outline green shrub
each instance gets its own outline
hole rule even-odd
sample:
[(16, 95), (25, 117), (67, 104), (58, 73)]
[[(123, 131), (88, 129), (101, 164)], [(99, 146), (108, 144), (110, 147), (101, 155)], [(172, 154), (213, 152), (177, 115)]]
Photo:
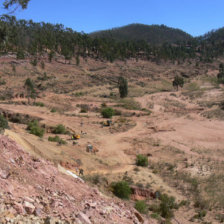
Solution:
[(168, 195), (164, 194), (160, 197), (161, 202), (159, 208), (160, 213), (162, 217), (167, 218), (172, 218), (173, 216), (173, 209), (176, 209), (177, 208), (177, 204), (175, 202), (175, 198), (173, 197), (169, 197)]
[(56, 126), (53, 131), (54, 134), (67, 134), (67, 132), (65, 126), (61, 124), (60, 124)]
[(43, 137), (44, 133), (44, 129), (40, 127), (38, 121), (36, 120), (29, 122), (27, 128), (31, 134), (41, 137)]
[(4, 80), (0, 80), (0, 85), (5, 85), (6, 83), (6, 81)]
[(44, 107), (45, 106), (44, 103), (40, 102), (34, 102), (33, 105), (35, 106)]
[(16, 57), (18, 58), (16, 59), (24, 59), (25, 57), (24, 51), (22, 49), (18, 49)]
[(50, 112), (55, 113), (57, 111), (56, 108), (52, 108)]
[(89, 105), (87, 104), (81, 104), (80, 107), (81, 108), (80, 113), (87, 113), (89, 109)]
[(142, 155), (137, 155), (136, 160), (136, 165), (139, 166), (147, 167), (148, 165), (148, 158), (146, 156)]
[(0, 114), (0, 130), (3, 130), (8, 128), (9, 126), (8, 127), (8, 122), (4, 116)]
[(114, 112), (113, 108), (108, 107), (103, 109), (102, 109), (101, 113), (104, 119), (105, 118), (112, 118), (113, 114), (114, 116)]
[(131, 190), (128, 183), (125, 181), (120, 181), (112, 184), (113, 192), (117, 197), (124, 199), (129, 199), (130, 193), (131, 195)]
[(44, 69), (45, 69), (45, 65), (44, 61), (41, 61), (41, 68)]
[(49, 136), (51, 137), (48, 137), (48, 141), (55, 142), (57, 142), (61, 144), (66, 144), (66, 141), (62, 139), (58, 136), (53, 137)]
[(35, 57), (34, 59), (30, 61), (30, 64), (34, 66), (37, 66), (38, 61), (37, 60)]
[(152, 213), (151, 216), (151, 218), (156, 219), (160, 219), (160, 215), (156, 213)]
[(145, 201), (137, 201), (135, 204), (135, 209), (141, 213), (144, 214), (146, 214), (148, 209), (147, 204), (146, 205)]

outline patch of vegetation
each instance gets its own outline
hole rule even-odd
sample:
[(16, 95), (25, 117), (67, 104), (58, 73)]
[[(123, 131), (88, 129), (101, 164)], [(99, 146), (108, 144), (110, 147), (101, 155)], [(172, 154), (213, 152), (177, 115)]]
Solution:
[(159, 214), (155, 213), (152, 213), (150, 216), (151, 218), (159, 220), (161, 218)]
[(53, 131), (54, 134), (67, 134), (68, 132), (65, 127), (64, 125), (60, 124), (56, 126)]
[(38, 64), (37, 58), (35, 58), (31, 60), (30, 63), (31, 65), (36, 66), (37, 66), (37, 62)]
[(118, 182), (112, 183), (112, 185), (113, 193), (118, 197), (124, 199), (129, 199), (131, 192), (131, 190), (129, 184), (125, 181), (120, 181)]
[(22, 49), (18, 49), (16, 57), (18, 58), (16, 59), (25, 59), (25, 55), (23, 50)]
[(101, 115), (102, 113), (103, 118), (112, 118), (112, 117), (114, 114), (114, 109), (110, 107), (106, 107), (108, 108), (105, 108), (101, 110)]
[(40, 127), (39, 122), (36, 120), (29, 122), (27, 127), (27, 131), (28, 129), (30, 133), (37, 136), (42, 138), (44, 134), (45, 130), (44, 129)]
[(5, 117), (1, 114), (0, 115), (0, 130), (3, 130), (9, 128), (8, 123), (8, 122)]
[(219, 108), (215, 109), (203, 112), (202, 115), (207, 118), (210, 119), (215, 118), (220, 120), (224, 120), (224, 110), (223, 110)]
[(43, 102), (34, 102), (33, 105), (35, 106), (44, 107), (45, 106)]
[(6, 81), (1, 79), (0, 80), (0, 85), (5, 85), (6, 83)]
[(89, 110), (89, 105), (87, 104), (81, 104), (78, 106), (82, 109), (80, 109), (80, 113), (87, 113)]
[(119, 104), (116, 106), (122, 107), (129, 110), (140, 110), (142, 109), (140, 103), (136, 102), (133, 98), (128, 98), (130, 99), (124, 99), (120, 100)]
[(57, 112), (56, 108), (52, 108), (50, 111), (52, 113), (53, 113)]
[(189, 91), (199, 91), (200, 90), (200, 86), (195, 82), (192, 82), (190, 83), (186, 86), (186, 89)]
[(51, 78), (49, 77), (48, 77), (46, 72), (44, 72), (42, 76), (38, 76), (38, 78), (37, 79), (41, 81), (46, 81)]
[(147, 167), (148, 165), (148, 160), (147, 156), (141, 155), (137, 155), (136, 160), (136, 165), (138, 166)]
[(219, 66), (219, 72), (217, 76), (218, 80), (218, 82), (224, 84), (224, 65), (222, 62)]
[(94, 185), (98, 185), (101, 184), (99, 185), (106, 184), (107, 186), (108, 182), (107, 179), (98, 174), (93, 174), (95, 175), (89, 175), (84, 177), (85, 181), (89, 182)]
[(60, 143), (58, 144), (66, 144), (67, 142), (66, 141), (62, 139), (58, 136), (53, 137), (49, 136), (48, 139), (48, 141)]
[(144, 214), (146, 214), (148, 210), (148, 207), (146, 203), (144, 202), (146, 201), (137, 201), (135, 204), (135, 209), (141, 213)]

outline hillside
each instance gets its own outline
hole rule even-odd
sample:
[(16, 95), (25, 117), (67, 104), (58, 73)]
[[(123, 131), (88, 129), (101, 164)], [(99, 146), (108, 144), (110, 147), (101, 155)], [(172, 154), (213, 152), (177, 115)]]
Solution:
[(0, 201), (1, 207), (0, 223), (5, 223), (59, 223), (63, 224), (68, 223), (80, 223), (84, 224), (99, 223), (136, 223), (140, 224), (140, 220), (141, 216), (138, 212), (123, 202), (116, 199), (110, 199), (104, 196), (96, 189), (91, 188), (82, 181), (67, 174), (65, 168), (63, 174), (51, 163), (31, 156), (23, 151), (23, 149), (7, 137), (0, 135), (0, 177), (1, 197)]
[[(80, 59), (80, 64), (76, 65), (74, 58), (70, 63), (66, 63), (61, 55), (49, 62), (47, 56), (42, 56), (45, 66), (38, 61), (37, 65), (30, 64), (30, 59), (17, 60), (16, 55), (11, 54), (0, 57), (0, 91), (0, 112), (8, 119), (10, 130), (4, 130), (7, 137), (2, 137), (3, 144), (7, 148), (2, 150), (2, 178), (7, 177), (10, 170), (10, 175), (7, 180), (0, 178), (0, 184), (9, 184), (3, 186), (4, 206), (12, 196), (10, 203), (19, 203), (19, 207), (24, 206), (26, 198), (33, 203), (35, 208), (43, 209), (45, 219), (47, 215), (59, 218), (61, 212), (69, 218), (73, 217), (73, 210), (77, 219), (80, 212), (101, 219), (103, 222), (94, 222), (91, 218), (92, 223), (105, 223), (108, 213), (104, 214), (102, 207), (114, 208), (110, 216), (118, 214), (121, 219), (116, 223), (129, 223), (126, 219), (126, 211), (134, 207), (137, 200), (145, 200), (148, 207), (146, 216), (142, 215), (145, 219), (149, 219), (149, 223), (159, 223), (168, 216), (161, 211), (162, 199), (156, 199), (155, 195), (158, 191), (171, 197), (175, 197), (175, 207), (168, 210), (170, 216), (173, 212), (172, 223), (178, 223), (188, 224), (190, 219), (195, 220), (190, 223), (198, 223), (200, 215), (206, 213), (203, 222), (214, 222), (217, 216), (222, 221), (224, 195), (223, 190), (223, 175), (224, 113), (220, 104), (223, 100), (224, 88), (218, 83), (217, 76), (219, 65), (224, 60), (220, 58), (212, 63), (189, 61), (180, 64), (169, 62), (158, 63), (142, 60), (137, 61), (133, 59), (112, 63), (90, 58), (86, 60)], [(131, 199), (124, 204), (120, 200), (114, 198), (112, 184), (119, 181), (126, 181), (132, 189)], [(128, 80), (129, 91), (128, 98), (120, 99), (116, 81), (121, 74)], [(28, 76), (32, 81), (37, 94), (36, 99), (27, 99), (28, 93), (23, 87)], [(32, 120), (39, 121), (39, 126), (44, 130), (44, 134), (41, 138), (31, 133), (27, 128)], [(106, 107), (111, 107), (116, 112), (112, 118), (111, 126), (103, 126), (107, 118), (102, 118), (101, 111)], [(185, 84), (178, 92), (172, 87), (172, 83), (174, 75), (185, 76)], [(146, 156), (149, 162), (147, 167), (136, 166), (136, 157), (139, 153)], [(66, 169), (83, 178), (86, 184), (63, 174)], [(55, 134), (54, 130), (60, 123), (70, 132)], [(65, 200), (66, 196), (61, 195), (61, 188), (67, 195), (75, 198), (75, 204)], [(93, 200), (97, 202), (97, 207), (88, 209), (90, 199), (94, 193)], [(13, 189), (6, 187), (12, 185), (15, 189), (16, 184), (20, 187), (16, 190), (22, 195), (18, 198)], [(65, 144), (50, 141), (56, 136), (63, 140)], [(91, 144), (97, 153), (90, 153), (85, 149)], [(71, 136), (74, 132), (82, 136), (77, 140), (72, 140)], [(117, 212), (114, 203), (118, 203), (125, 212)], [(20, 145), (20, 150), (14, 150), (14, 144), (8, 137)], [(101, 193), (95, 197), (93, 188), (98, 188)], [(23, 157), (23, 161), (15, 161), (19, 154)], [(78, 174), (80, 169), (84, 169), (84, 175)], [(32, 217), (39, 220), (39, 216), (34, 213)], [(8, 196), (4, 191), (10, 191), (12, 195)], [(35, 174), (36, 180), (30, 181)], [(58, 205), (66, 206), (67, 210)], [(27, 218), (21, 213), (21, 218)], [(132, 218), (131, 223), (136, 223)], [(92, 215), (92, 211), (97, 212)]]
[(118, 41), (138, 41), (143, 40), (149, 43), (150, 44), (156, 45), (166, 43), (172, 43), (186, 41), (192, 39), (192, 36), (183, 31), (179, 29), (171, 28), (164, 25), (153, 25), (135, 24), (132, 24), (125, 26), (108, 30), (101, 31), (95, 32), (90, 34), (90, 36), (95, 37), (106, 38), (110, 38), (114, 39)]

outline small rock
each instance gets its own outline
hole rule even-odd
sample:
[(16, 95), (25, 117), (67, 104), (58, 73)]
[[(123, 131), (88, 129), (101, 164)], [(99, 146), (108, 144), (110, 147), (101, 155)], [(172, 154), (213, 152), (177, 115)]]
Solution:
[(34, 212), (35, 215), (37, 216), (41, 216), (42, 212), (43, 211), (39, 208), (36, 208)]
[(85, 213), (80, 212), (77, 217), (83, 224), (91, 224), (92, 223), (87, 216), (88, 215), (83, 214)]
[(32, 198), (28, 197), (24, 197), (24, 201), (31, 202), (29, 203), (34, 203), (35, 202)]
[(29, 202), (25, 201), (24, 203), (24, 207), (27, 213), (29, 214), (33, 214), (35, 210), (35, 206)]
[(8, 179), (10, 175), (10, 173), (9, 172), (4, 170), (0, 170), (0, 177), (3, 179)]
[(144, 223), (144, 220), (142, 216), (137, 212), (135, 212), (135, 215), (139, 221), (139, 222)]
[(22, 204), (15, 202), (14, 201), (13, 207), (16, 211), (18, 214), (24, 214), (25, 212), (23, 207)]

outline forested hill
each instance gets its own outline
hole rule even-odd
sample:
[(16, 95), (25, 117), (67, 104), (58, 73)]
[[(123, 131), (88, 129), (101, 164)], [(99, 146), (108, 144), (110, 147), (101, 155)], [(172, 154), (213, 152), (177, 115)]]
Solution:
[(90, 36), (95, 37), (106, 38), (110, 38), (114, 39), (118, 41), (134, 41), (143, 40), (150, 44), (156, 45), (166, 43), (174, 43), (180, 41), (187, 41), (193, 38), (192, 37), (192, 36), (181, 30), (168, 27), (164, 25), (150, 25), (136, 24), (132, 24), (130, 25), (125, 26), (118, 28), (116, 28), (108, 30), (100, 31), (91, 33)]
[[(69, 28), (65, 28), (62, 24), (36, 23), (32, 21), (18, 20), (14, 17), (6, 16), (0, 18), (0, 55), (10, 52), (16, 52), (18, 60), (27, 57), (33, 57), (36, 61), (42, 55), (48, 54), (50, 62), (58, 54), (62, 55), (68, 61), (75, 57), (78, 65), (80, 56), (84, 58), (91, 57), (97, 59), (106, 60), (112, 62), (115, 60), (125, 60), (131, 58), (156, 61), (165, 60), (169, 60), (181, 62), (187, 59), (195, 59), (198, 61), (211, 62), (216, 58), (220, 56), (224, 56), (224, 28), (209, 33), (199, 38), (194, 38), (182, 31), (162, 26), (145, 26), (151, 27), (150, 32), (152, 33), (151, 37), (155, 41), (162, 43), (165, 39), (167, 41), (162, 44), (155, 45), (146, 40), (146, 32), (140, 35), (137, 31), (132, 35), (132, 40), (125, 39), (122, 41), (111, 38), (111, 36), (99, 37), (76, 32)], [(135, 27), (140, 25), (132, 25), (126, 27)], [(138, 37), (138, 40), (133, 39)]]

